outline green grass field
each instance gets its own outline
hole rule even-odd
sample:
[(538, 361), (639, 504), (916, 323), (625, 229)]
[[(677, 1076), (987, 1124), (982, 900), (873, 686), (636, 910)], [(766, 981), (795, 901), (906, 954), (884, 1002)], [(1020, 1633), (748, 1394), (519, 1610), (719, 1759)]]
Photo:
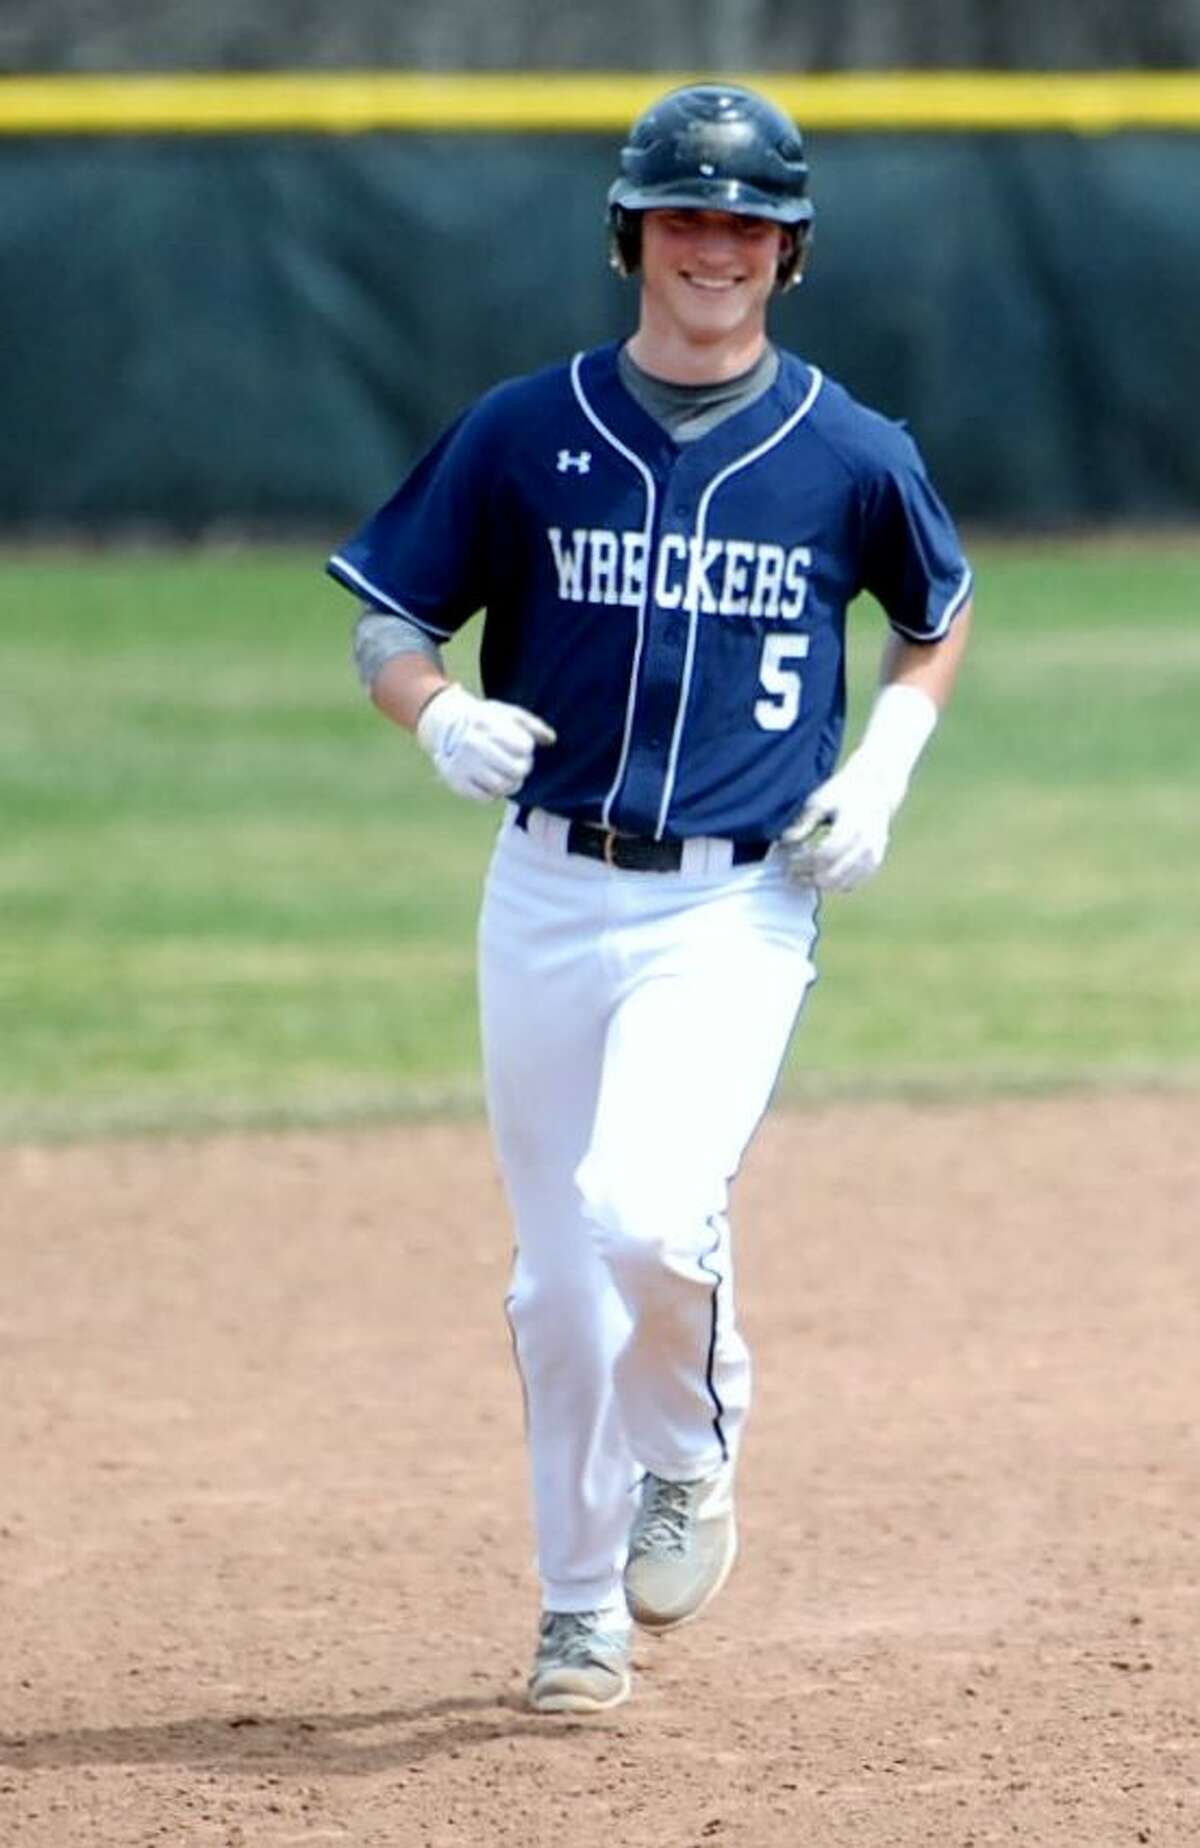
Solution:
[[(443, 793), (423, 757), (369, 708), (349, 670), (350, 599), (324, 580), (314, 551), (12, 554), (0, 560), (4, 610), (0, 897), (0, 1135), (9, 1140), (258, 1123), (322, 1122), (477, 1107), (479, 1094), (472, 994), (477, 893), (496, 816)], [(1110, 540), (1099, 544), (975, 545), (979, 622), (960, 690), (901, 817), (887, 868), (872, 888), (824, 906), (820, 981), (807, 1006), (784, 1083), (792, 1095), (922, 1094), (1079, 1084), (1194, 1083), (1200, 1080), (1200, 861), (1195, 813), (1200, 763), (1200, 539)], [(861, 716), (883, 630), (876, 610), (855, 611), (855, 710)], [(473, 643), (454, 658), (470, 675)]]

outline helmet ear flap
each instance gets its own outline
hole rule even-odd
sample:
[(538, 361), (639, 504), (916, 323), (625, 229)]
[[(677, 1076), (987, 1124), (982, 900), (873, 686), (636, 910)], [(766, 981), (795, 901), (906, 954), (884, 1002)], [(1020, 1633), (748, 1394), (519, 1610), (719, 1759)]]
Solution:
[(641, 259), (641, 214), (616, 205), (610, 211), (610, 263), (620, 276), (629, 277), (637, 272)]

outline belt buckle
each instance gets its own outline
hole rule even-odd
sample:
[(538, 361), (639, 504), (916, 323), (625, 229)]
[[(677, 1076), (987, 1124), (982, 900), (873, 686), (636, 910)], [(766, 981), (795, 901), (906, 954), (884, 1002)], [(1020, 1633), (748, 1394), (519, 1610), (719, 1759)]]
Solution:
[(603, 863), (612, 870), (616, 868), (614, 853), (617, 831), (611, 827), (604, 829), (604, 836), (602, 850)]

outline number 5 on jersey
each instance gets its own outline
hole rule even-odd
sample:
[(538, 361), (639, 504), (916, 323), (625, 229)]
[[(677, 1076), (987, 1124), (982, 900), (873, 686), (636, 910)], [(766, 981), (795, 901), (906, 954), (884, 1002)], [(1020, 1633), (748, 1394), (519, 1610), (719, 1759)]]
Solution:
[(799, 712), (802, 687), (802, 675), (788, 663), (807, 658), (811, 637), (807, 635), (773, 633), (765, 636), (760, 666), (759, 681), (769, 697), (760, 697), (755, 703), (754, 716), (761, 729), (784, 732), (794, 724)]

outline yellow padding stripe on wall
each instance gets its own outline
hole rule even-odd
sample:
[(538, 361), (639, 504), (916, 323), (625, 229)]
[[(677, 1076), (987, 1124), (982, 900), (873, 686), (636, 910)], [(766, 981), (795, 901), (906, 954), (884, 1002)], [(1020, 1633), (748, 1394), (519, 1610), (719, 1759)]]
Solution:
[[(75, 135), (423, 132), (620, 132), (643, 106), (674, 84), (693, 80), (686, 73), (428, 73), (369, 70), (318, 72), (18, 76), (0, 78), (0, 134), (27, 136)], [(1134, 130), (1200, 131), (1200, 72), (940, 72), (727, 75), (765, 91), (793, 113), (804, 129), (837, 132), (1062, 132), (1097, 134)]]

